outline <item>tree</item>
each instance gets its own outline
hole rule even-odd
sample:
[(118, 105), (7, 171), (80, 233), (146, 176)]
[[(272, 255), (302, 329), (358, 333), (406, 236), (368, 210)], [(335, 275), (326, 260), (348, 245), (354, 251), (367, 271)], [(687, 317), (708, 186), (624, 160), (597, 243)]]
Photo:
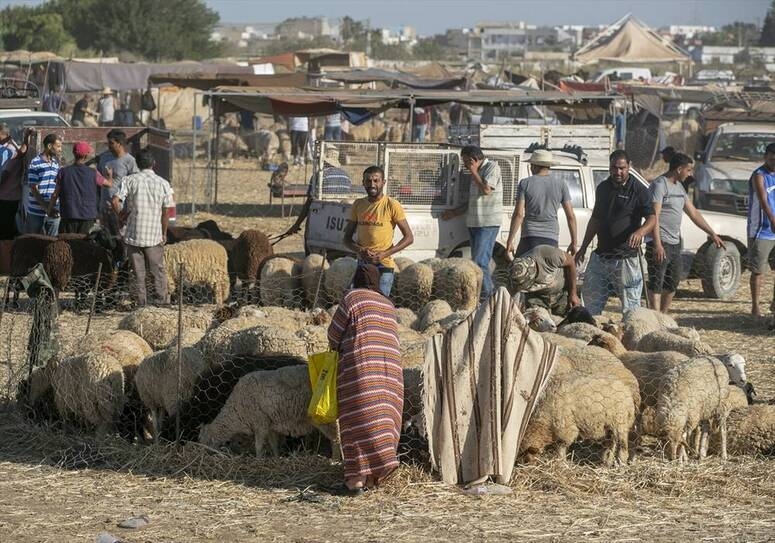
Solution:
[(217, 55), (219, 50), (218, 44), (212, 41), (210, 37), (219, 18), (216, 12), (208, 8), (203, 0), (133, 0), (129, 2), (116, 2), (112, 0), (56, 0), (50, 4), (64, 17), (65, 27), (73, 34), (80, 48), (92, 48), (108, 53), (130, 52), (154, 61), (167, 60), (199, 59)]
[(419, 40), (417, 44), (413, 47), (412, 53), (415, 58), (419, 60), (441, 60), (447, 58), (449, 55), (449, 51), (444, 48), (438, 41), (431, 38)]
[(737, 21), (731, 24), (723, 26), (719, 31), (700, 35), (703, 45), (730, 46), (737, 46), (746, 47), (754, 44), (758, 42), (760, 35), (759, 29), (756, 24)]
[(365, 24), (361, 21), (356, 21), (346, 15), (342, 20), (340, 26), (340, 35), (343, 43), (347, 44), (355, 40), (365, 40), (366, 28)]
[(766, 15), (763, 25), (759, 42), (759, 46), (775, 46), (775, 0), (773, 0), (772, 4)]
[(65, 46), (73, 41), (72, 36), (64, 28), (62, 17), (58, 14), (51, 11), (45, 5), (36, 7), (15, 6), (9, 7), (0, 12), (0, 27), (2, 35), (2, 42), (4, 50), (11, 50), (24, 49), (32, 51), (52, 51), (57, 52)]

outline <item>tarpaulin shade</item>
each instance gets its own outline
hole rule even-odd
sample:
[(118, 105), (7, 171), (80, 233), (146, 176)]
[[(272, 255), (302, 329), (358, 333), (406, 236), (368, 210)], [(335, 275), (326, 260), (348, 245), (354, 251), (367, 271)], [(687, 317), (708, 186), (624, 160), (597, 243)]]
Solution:
[(184, 88), (194, 88), (202, 90), (207, 90), (222, 86), (276, 87), (305, 87), (308, 83), (307, 74), (302, 72), (283, 74), (257, 75), (250, 73), (237, 73), (229, 71), (228, 72), (216, 73), (197, 72), (188, 74), (168, 73), (153, 74), (149, 78), (149, 82), (156, 85), (169, 84)]
[(161, 64), (139, 63), (101, 63), (64, 61), (66, 92), (97, 92), (105, 87), (109, 87), (113, 90), (124, 91), (142, 89), (147, 86), (149, 77), (154, 74), (226, 73), (233, 74), (241, 73), (252, 74), (252, 67), (226, 64), (207, 64), (195, 62), (188, 62)]
[(452, 89), (456, 87), (465, 87), (467, 80), (465, 76), (444, 78), (429, 78), (419, 77), (413, 74), (372, 68), (364, 70), (354, 70), (349, 72), (331, 73), (324, 74), (324, 78), (344, 83), (353, 84), (376, 82), (382, 82), (392, 87), (401, 86), (419, 89)]

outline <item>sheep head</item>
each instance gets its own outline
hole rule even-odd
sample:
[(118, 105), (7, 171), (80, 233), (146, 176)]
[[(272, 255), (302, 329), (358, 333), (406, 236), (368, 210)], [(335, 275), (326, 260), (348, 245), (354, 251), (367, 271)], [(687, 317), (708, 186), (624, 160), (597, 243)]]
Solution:
[(745, 369), (746, 362), (744, 357), (737, 353), (727, 353), (725, 354), (717, 355), (718, 360), (722, 362), (729, 373), (730, 383), (744, 388), (747, 381)]

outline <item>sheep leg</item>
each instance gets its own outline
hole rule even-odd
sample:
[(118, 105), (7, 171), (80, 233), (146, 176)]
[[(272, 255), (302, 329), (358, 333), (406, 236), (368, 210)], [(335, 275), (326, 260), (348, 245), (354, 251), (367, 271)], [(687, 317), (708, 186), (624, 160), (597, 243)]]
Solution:
[(702, 421), (700, 428), (700, 435), (698, 451), (698, 458), (701, 462), (707, 455), (709, 435), (710, 431), (709, 424), (707, 421)]
[(268, 429), (264, 428), (256, 428), (254, 431), (255, 446), (256, 458), (261, 458), (262, 457), (264, 445), (267, 437)]
[(161, 409), (157, 408), (151, 410), (152, 429), (153, 435), (153, 440), (154, 444), (158, 444), (162, 425), (162, 418)]
[(720, 426), (721, 453), (721, 457), (725, 462), (728, 458), (727, 449), (727, 436), (728, 438), (727, 430), (726, 417), (720, 421), (719, 427)]
[(332, 461), (339, 464), (342, 460), (341, 443), (339, 437), (339, 432), (338, 421), (330, 424), (320, 426), (316, 426), (331, 443), (332, 455)]
[(270, 449), (272, 456), (276, 457), (280, 455), (280, 451), (279, 440), (280, 436), (277, 432), (270, 430), (267, 433)]
[(627, 438), (624, 438), (622, 434), (618, 434), (618, 446), (617, 463), (620, 465), (625, 465), (630, 457), (629, 454), (629, 434)]
[(567, 451), (568, 445), (564, 443), (559, 443), (556, 450), (558, 459), (563, 460), (561, 461), (566, 461), (567, 457)]

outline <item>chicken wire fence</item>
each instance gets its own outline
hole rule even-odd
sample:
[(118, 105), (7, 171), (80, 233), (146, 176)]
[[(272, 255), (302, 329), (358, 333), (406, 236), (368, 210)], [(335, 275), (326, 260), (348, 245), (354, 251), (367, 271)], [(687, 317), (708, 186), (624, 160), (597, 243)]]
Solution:
[[(327, 327), (354, 273), (356, 260), (346, 257), (329, 263), (318, 254), (301, 261), (279, 255), (267, 262), (253, 282), (233, 274), (220, 284), (198, 281), (181, 267), (168, 273), (172, 305), (134, 308), (134, 276), (129, 270), (72, 277), (57, 296), (39, 299), (22, 291), (15, 297), (16, 280), (7, 281), (8, 302), (4, 304), (0, 324), (0, 348), (3, 352), (3, 404), (53, 426), (119, 434), (132, 441), (202, 441), (208, 446), (240, 453), (310, 451), (330, 454), (331, 443), (312, 427), (306, 415), (311, 389), (305, 365), (307, 356), (328, 349)], [(528, 461), (550, 449), (581, 461), (609, 463), (622, 460), (634, 452), (636, 431), (658, 426), (657, 403), (665, 373), (690, 356), (712, 354), (696, 332), (677, 328), (668, 318), (655, 324), (653, 331), (671, 330), (669, 339), (653, 333), (630, 338), (614, 325), (557, 327), (568, 301), (525, 289), (521, 294), (527, 307), (547, 306), (554, 314), (547, 322), (527, 310), (530, 325), (561, 347), (561, 358), (524, 438), (521, 460)], [(402, 458), (427, 465), (428, 451), (422, 419), (422, 368), (428, 337), (446, 331), (464, 320), (478, 307), (482, 273), (469, 259), (453, 258), (414, 263), (400, 259), (391, 295), (396, 308), (405, 390), (401, 445)], [(585, 297), (606, 294), (616, 297), (622, 287), (633, 287), (626, 273), (648, 275), (648, 263), (641, 257), (627, 271), (607, 261), (590, 270), (596, 257), (588, 255), (589, 263), (580, 275), (580, 291)], [(664, 351), (664, 341), (674, 341), (670, 348), (686, 353), (679, 359), (649, 361), (662, 363), (663, 372), (647, 372), (637, 356), (622, 368), (623, 350)], [(695, 456), (706, 446), (706, 431), (687, 436), (683, 433), (669, 441), (668, 456), (679, 455), (671, 447), (682, 444)], [(733, 402), (724, 365), (705, 362), (716, 373), (718, 402)], [(287, 400), (280, 412), (259, 409), (267, 390), (279, 391)], [(516, 294), (513, 266), (493, 268), (495, 284), (507, 286)], [(639, 454), (665, 454), (665, 444), (648, 437), (638, 446)], [(568, 410), (585, 415), (568, 428), (555, 428), (558, 415)], [(269, 417), (261, 426), (254, 417), (219, 417), (224, 411), (241, 409)], [(242, 381), (246, 393), (235, 397), (232, 393)], [(256, 429), (266, 425), (273, 430), (262, 437)], [(633, 303), (645, 306), (642, 290)], [(147, 286), (150, 300), (154, 291), (150, 274)], [(710, 402), (707, 389), (697, 402)], [(606, 310), (617, 312), (621, 309), (614, 301)], [(581, 348), (588, 344), (598, 348), (591, 353)], [(242, 403), (251, 397), (250, 409)]]

